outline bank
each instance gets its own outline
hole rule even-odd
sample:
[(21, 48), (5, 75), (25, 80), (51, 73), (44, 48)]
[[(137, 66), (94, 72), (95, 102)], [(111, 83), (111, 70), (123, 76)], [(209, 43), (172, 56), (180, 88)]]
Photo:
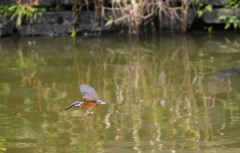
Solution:
[[(20, 15), (18, 14), (14, 17), (5, 13), (1, 13), (0, 20), (0, 37), (17, 35), (20, 36), (48, 36), (91, 35), (99, 35), (104, 33), (129, 34), (133, 34), (145, 32), (158, 34), (163, 32), (178, 33), (183, 33), (196, 30), (205, 30), (212, 31), (212, 29), (225, 30), (233, 29), (238, 30), (240, 22), (240, 9), (232, 4), (225, 2), (225, 0), (196, 0), (197, 2), (183, 0), (167, 1), (149, 1), (149, 4), (137, 2), (138, 1), (130, 1), (124, 4), (122, 1), (111, 1), (107, 0), (103, 1), (94, 1), (90, 0), (86, 1), (72, 0), (40, 0), (34, 1), (4, 0), (0, 0), (0, 7), (23, 6), (27, 5), (31, 7), (44, 10), (36, 17), (27, 19), (23, 14), (21, 21), (16, 21)], [(125, 10), (119, 10), (119, 8), (123, 8)], [(236, 6), (240, 5), (236, 2)]]

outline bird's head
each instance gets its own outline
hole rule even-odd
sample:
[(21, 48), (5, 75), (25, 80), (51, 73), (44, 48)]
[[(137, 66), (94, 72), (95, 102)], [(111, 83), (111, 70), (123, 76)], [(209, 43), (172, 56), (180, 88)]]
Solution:
[(81, 101), (77, 101), (73, 103), (69, 106), (63, 109), (66, 110), (73, 107), (81, 107), (79, 106), (83, 104), (83, 102)]

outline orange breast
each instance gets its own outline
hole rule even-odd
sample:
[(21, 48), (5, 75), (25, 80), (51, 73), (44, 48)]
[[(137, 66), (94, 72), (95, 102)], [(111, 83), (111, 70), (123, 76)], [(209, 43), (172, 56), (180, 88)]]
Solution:
[(84, 102), (81, 106), (80, 104), (80, 108), (88, 108), (100, 105), (96, 102), (94, 101), (87, 101), (89, 102)]

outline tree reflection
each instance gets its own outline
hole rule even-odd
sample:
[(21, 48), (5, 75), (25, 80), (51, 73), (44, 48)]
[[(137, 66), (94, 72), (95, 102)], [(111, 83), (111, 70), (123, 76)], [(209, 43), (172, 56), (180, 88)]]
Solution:
[[(235, 83), (226, 81), (211, 80), (208, 76), (217, 69), (211, 56), (199, 50), (192, 52), (197, 48), (192, 40), (186, 37), (175, 37), (171, 40), (162, 38), (150, 40), (121, 40), (116, 43), (95, 39), (86, 41), (82, 40), (73, 46), (66, 55), (58, 54), (41, 56), (46, 65), (38, 65), (34, 68), (18, 69), (14, 72), (16, 82), (12, 83), (5, 80), (0, 86), (0, 95), (8, 99), (12, 98), (10, 104), (6, 105), (15, 107), (4, 107), (3, 113), (8, 115), (0, 116), (6, 125), (0, 126), (7, 133), (17, 141), (22, 141), (28, 137), (32, 143), (26, 143), (28, 147), (33, 147), (35, 152), (111, 152), (115, 150), (125, 151), (134, 150), (141, 152), (150, 151), (154, 152), (163, 151), (197, 151), (218, 146), (236, 145), (238, 138), (231, 142), (227, 141), (227, 137), (231, 138), (238, 134), (236, 128), (239, 121), (239, 99), (238, 88), (233, 88)], [(78, 85), (83, 83), (87, 83), (93, 86), (98, 92), (100, 98), (107, 102), (107, 105), (96, 107), (89, 114), (87, 109), (74, 109), (67, 111), (63, 111), (64, 106), (81, 98)], [(17, 133), (20, 126), (22, 133)], [(20, 81), (21, 87), (17, 86)]]

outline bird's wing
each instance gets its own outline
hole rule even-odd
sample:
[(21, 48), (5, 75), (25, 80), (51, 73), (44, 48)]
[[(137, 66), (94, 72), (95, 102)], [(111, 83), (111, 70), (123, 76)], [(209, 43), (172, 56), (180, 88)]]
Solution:
[(80, 90), (82, 97), (83, 100), (86, 99), (89, 101), (97, 101), (98, 99), (97, 94), (95, 90), (95, 89), (90, 86), (86, 84), (84, 84), (80, 86)]

